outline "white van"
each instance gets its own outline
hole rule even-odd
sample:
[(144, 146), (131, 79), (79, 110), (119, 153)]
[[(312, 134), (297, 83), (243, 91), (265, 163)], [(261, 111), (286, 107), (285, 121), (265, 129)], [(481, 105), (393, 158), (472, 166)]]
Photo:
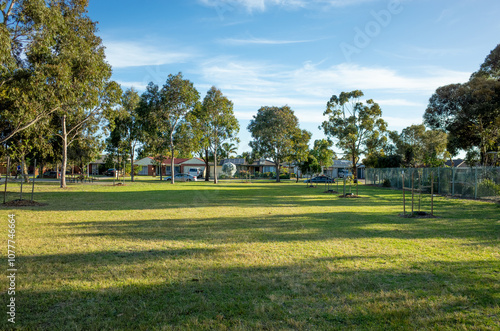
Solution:
[(198, 178), (202, 178), (203, 176), (203, 174), (200, 168), (189, 168), (187, 172), (187, 174)]

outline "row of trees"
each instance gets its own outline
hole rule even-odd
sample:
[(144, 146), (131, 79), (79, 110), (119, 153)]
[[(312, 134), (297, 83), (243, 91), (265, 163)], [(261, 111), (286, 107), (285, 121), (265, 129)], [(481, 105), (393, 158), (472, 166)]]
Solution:
[(66, 187), (65, 170), (70, 159), (88, 162), (104, 149), (104, 136), (108, 136), (106, 147), (113, 155), (129, 155), (133, 165), (136, 150), (141, 147), (142, 152), (157, 155), (160, 160), (170, 155), (172, 161), (171, 165), (174, 170), (174, 158), (178, 155), (203, 150), (208, 167), (209, 153), (216, 160), (220, 146), (224, 146), (227, 153), (234, 152), (229, 141), (236, 140), (239, 125), (233, 113), (233, 105), (215, 86), (209, 90), (202, 103), (199, 99), (199, 94), (189, 80), (183, 79), (182, 74), (170, 75), (162, 88), (150, 83), (141, 97), (133, 90), (122, 91), (120, 86), (111, 79), (111, 67), (105, 60), (104, 47), (100, 38), (96, 36), (96, 23), (87, 16), (87, 0), (56, 0), (50, 1), (0, 0), (0, 60), (0, 118), (2, 153), (18, 160), (25, 165), (28, 158), (36, 158), (43, 169), (43, 163), (61, 163), (61, 187)]
[[(87, 0), (56, 0), (52, 1), (2, 0), (0, 4), (0, 99), (0, 142), (3, 148), (2, 152), (23, 161), (30, 155), (46, 161), (55, 157), (55, 149), (59, 150), (62, 157), (63, 168), (65, 170), (69, 154), (87, 150), (89, 146), (99, 148), (97, 141), (103, 121), (111, 118), (121, 94), (120, 86), (111, 80), (111, 67), (105, 60), (104, 48), (100, 38), (96, 36), (96, 24), (86, 14)], [(61, 187), (66, 186), (64, 174), (61, 181)], [(76, 150), (69, 150), (72, 145)], [(77, 145), (84, 148), (78, 150)]]
[[(196, 153), (208, 164), (235, 153), (239, 125), (233, 113), (233, 103), (213, 86), (202, 100), (191, 82), (183, 78), (182, 74), (170, 75), (162, 87), (150, 83), (142, 96), (132, 89), (123, 92), (118, 84), (110, 80), (111, 68), (106, 61), (101, 39), (96, 36), (96, 24), (86, 15), (87, 0), (56, 0), (50, 1), (0, 0), (0, 60), (0, 119), (2, 152), (21, 161), (35, 157), (43, 163), (59, 160), (65, 170), (69, 159), (90, 162), (106, 145), (109, 154), (132, 159), (132, 170), (136, 151), (144, 155), (154, 155), (160, 164), (170, 156), (172, 173), (176, 157)], [(300, 129), (297, 117), (290, 107), (261, 107), (248, 126), (253, 139), (250, 143), (253, 152), (246, 155), (249, 160), (261, 157), (273, 160), (279, 176), (283, 162), (296, 162), (303, 167), (331, 166), (333, 141), (352, 162), (354, 177), (360, 157), (364, 154), (366, 166), (434, 166), (461, 150), (467, 150), (469, 159), (480, 159), (484, 165), (499, 148), (500, 136), (500, 44), (492, 51), (478, 71), (464, 84), (453, 84), (439, 88), (431, 98), (423, 120), (430, 130), (423, 125), (410, 126), (400, 133), (388, 131), (379, 105), (372, 100), (361, 101), (364, 93), (358, 90), (331, 96), (324, 114), (327, 118), (320, 127), (329, 139), (316, 141), (313, 149), (309, 149), (310, 132)], [(61, 187), (65, 187), (65, 171), (62, 170)]]

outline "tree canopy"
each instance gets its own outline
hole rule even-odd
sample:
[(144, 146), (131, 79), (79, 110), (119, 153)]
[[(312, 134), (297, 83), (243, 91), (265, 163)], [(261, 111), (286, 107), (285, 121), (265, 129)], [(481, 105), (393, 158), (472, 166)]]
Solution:
[(424, 115), (424, 123), (434, 129), (439, 129), (445, 131), (449, 134), (448, 141), (448, 149), (453, 156), (460, 150), (471, 151), (475, 149), (479, 150), (483, 164), (487, 163), (489, 151), (499, 152), (500, 146), (500, 43), (487, 57), (477, 72), (473, 73), (469, 81), (462, 84), (451, 84), (438, 88), (431, 98)]
[(326, 135), (337, 140), (336, 146), (343, 150), (345, 155), (349, 155), (353, 166), (353, 174), (356, 179), (357, 176), (357, 164), (362, 154), (368, 151), (369, 147), (379, 145), (379, 142), (384, 139), (382, 135), (386, 130), (387, 124), (382, 118), (382, 111), (378, 104), (371, 99), (367, 100), (366, 103), (361, 102), (361, 98), (364, 94), (359, 90), (348, 92), (342, 92), (339, 96), (333, 95), (327, 104), (327, 109), (323, 114), (329, 118), (321, 124)]
[(276, 164), (277, 176), (276, 181), (280, 182), (280, 172), (282, 163), (287, 161), (294, 155), (297, 145), (301, 144), (300, 138), (306, 138), (311, 136), (304, 135), (299, 127), (299, 122), (293, 111), (289, 106), (277, 107), (270, 107), (266, 106), (260, 108), (257, 113), (250, 122), (248, 127), (253, 139), (249, 144), (255, 153), (265, 158), (271, 159)]
[(239, 123), (234, 115), (233, 108), (233, 104), (228, 98), (224, 96), (220, 90), (215, 87), (211, 87), (205, 97), (201, 106), (194, 110), (191, 122), (198, 132), (199, 141), (201, 141), (201, 149), (206, 148), (211, 150), (214, 158), (214, 183), (217, 183), (216, 169), (217, 161), (217, 157), (220, 153), (221, 148), (227, 153), (235, 152), (236, 146), (228, 141), (237, 141), (237, 134), (239, 131)]
[[(177, 153), (189, 153), (193, 147), (194, 133), (189, 118), (188, 114), (196, 109), (199, 99), (199, 94), (191, 81), (183, 78), (182, 73), (175, 75), (169, 74), (166, 82), (161, 89), (156, 85), (152, 83), (149, 84), (146, 91), (142, 95), (138, 110), (140, 114), (145, 120), (146, 124), (144, 125), (145, 139), (148, 145), (147, 149), (155, 154), (157, 160), (161, 164), (168, 153), (172, 162), (170, 166), (172, 178), (171, 183), (175, 183), (174, 177), (175, 171), (175, 158)], [(160, 180), (162, 174), (160, 170)]]

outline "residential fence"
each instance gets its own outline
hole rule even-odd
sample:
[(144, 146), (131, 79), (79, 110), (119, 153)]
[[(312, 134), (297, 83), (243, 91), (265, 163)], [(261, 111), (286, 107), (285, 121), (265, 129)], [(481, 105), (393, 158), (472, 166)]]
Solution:
[(471, 168), (370, 168), (366, 169), (366, 184), (378, 185), (400, 189), (413, 187), (422, 191), (422, 193), (430, 193), (431, 187), (431, 182), (433, 182), (433, 191), (435, 194), (455, 196), (465, 198), (486, 199), (500, 201), (500, 167), (475, 167)]

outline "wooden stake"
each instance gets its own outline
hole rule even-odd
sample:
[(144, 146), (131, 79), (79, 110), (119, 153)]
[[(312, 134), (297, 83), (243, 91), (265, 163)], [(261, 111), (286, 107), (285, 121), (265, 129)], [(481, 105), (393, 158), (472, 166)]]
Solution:
[(5, 180), (4, 197), (4, 202), (3, 200), (4, 205), (6, 203), (6, 199), (7, 187), (8, 180), (10, 169), (10, 157), (8, 157), (7, 160), (7, 168)]
[(433, 188), (434, 180), (434, 176), (432, 172), (431, 173), (431, 216), (433, 216), (433, 194), (434, 196), (433, 192), (434, 192)]
[(412, 195), (412, 206), (411, 211), (413, 216), (414, 210), (414, 171), (412, 171), (411, 185)]
[(405, 202), (405, 184), (404, 177), (404, 173), (403, 171), (402, 178), (403, 186), (402, 184), (403, 190), (403, 203), (404, 211), (404, 215), (406, 215)]
[(23, 186), (24, 167), (24, 159), (21, 163), (21, 178), (20, 195), (20, 200), (22, 200)]
[(420, 173), (419, 174), (419, 194), (418, 209), (419, 213), (421, 209), (421, 203), (422, 187), (422, 177)]
[(35, 179), (36, 163), (36, 158), (34, 161), (33, 177), (32, 188), (31, 197), (31, 201), (33, 201), (34, 197), (34, 191), (35, 183)]

